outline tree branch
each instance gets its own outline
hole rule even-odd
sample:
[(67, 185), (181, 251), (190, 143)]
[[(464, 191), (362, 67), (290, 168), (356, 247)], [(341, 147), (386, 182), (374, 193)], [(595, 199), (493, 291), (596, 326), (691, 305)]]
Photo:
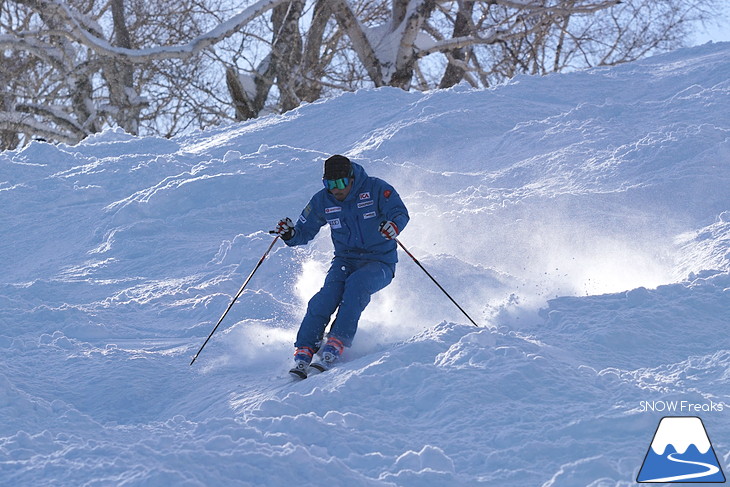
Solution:
[(331, 0), (331, 9), (341, 29), (346, 32), (360, 61), (365, 68), (372, 82), (378, 87), (384, 86), (381, 64), (372, 46), (355, 14), (352, 10), (347, 0)]
[(41, 11), (52, 11), (61, 16), (71, 29), (66, 35), (92, 49), (98, 54), (118, 58), (122, 58), (133, 63), (146, 63), (153, 60), (170, 59), (187, 59), (210, 47), (240, 31), (247, 24), (273, 8), (290, 0), (260, 0), (233, 17), (186, 44), (174, 46), (160, 46), (151, 48), (133, 49), (113, 46), (99, 35), (89, 31), (87, 23), (80, 14), (76, 14), (66, 3), (59, 0), (22, 0), (22, 2), (31, 5)]
[(54, 127), (47, 123), (39, 121), (30, 115), (17, 112), (0, 112), (0, 129), (23, 133), (29, 133), (39, 137), (72, 145), (78, 143), (83, 137), (77, 137)]

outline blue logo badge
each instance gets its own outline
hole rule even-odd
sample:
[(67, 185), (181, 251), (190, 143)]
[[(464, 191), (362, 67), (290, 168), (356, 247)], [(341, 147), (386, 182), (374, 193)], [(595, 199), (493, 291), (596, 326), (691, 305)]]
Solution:
[(638, 483), (667, 483), (680, 482), (703, 483), (724, 483), (726, 479), (723, 472), (701, 419), (697, 417), (663, 417), (660, 422), (655, 433), (637, 478)]

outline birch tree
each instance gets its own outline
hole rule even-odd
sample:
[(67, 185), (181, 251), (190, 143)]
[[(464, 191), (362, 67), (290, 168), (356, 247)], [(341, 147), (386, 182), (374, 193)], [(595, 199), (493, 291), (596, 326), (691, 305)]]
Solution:
[(4, 52), (0, 59), (0, 78), (3, 82), (0, 98), (0, 140), (6, 149), (37, 139), (73, 144), (107, 126), (117, 126), (132, 134), (156, 134), (171, 136), (193, 127), (201, 128), (227, 119), (227, 102), (218, 86), (222, 78), (212, 66), (221, 62), (203, 52), (225, 37), (227, 31), (236, 32), (242, 24), (261, 13), (252, 9), (238, 16), (210, 0), (205, 3), (194, 0), (167, 2), (163, 0), (4, 0), (0, 5), (0, 45)]
[(193, 128), (204, 128), (229, 120), (245, 120), (267, 113), (281, 113), (332, 94), (367, 87), (391, 86), (406, 90), (428, 90), (466, 83), (476, 88), (488, 87), (521, 73), (539, 74), (621, 63), (680, 46), (694, 26), (709, 19), (719, 10), (721, 0), (404, 0), (251, 0), (241, 7), (224, 0), (3, 0), (0, 4), (0, 142), (2, 148), (12, 148), (38, 138), (72, 144), (106, 127), (118, 126), (133, 134), (177, 135)]

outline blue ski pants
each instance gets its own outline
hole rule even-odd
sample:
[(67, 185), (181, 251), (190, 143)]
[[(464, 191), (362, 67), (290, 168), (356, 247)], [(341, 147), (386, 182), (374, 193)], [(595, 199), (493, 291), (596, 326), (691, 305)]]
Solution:
[(351, 346), (361, 314), (370, 301), (372, 295), (387, 286), (394, 277), (395, 265), (376, 261), (364, 261), (335, 257), (325, 279), (324, 285), (309, 301), (306, 314), (300, 326), (295, 345), (297, 347), (314, 347), (322, 340), (325, 329), (333, 313), (337, 310), (337, 315), (328, 335), (337, 338), (347, 347)]

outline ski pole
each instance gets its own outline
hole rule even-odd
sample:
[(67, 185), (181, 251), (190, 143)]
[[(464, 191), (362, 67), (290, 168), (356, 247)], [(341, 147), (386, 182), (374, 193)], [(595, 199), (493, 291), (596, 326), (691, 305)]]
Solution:
[(251, 279), (266, 258), (276, 242), (279, 238), (278, 234), (272, 241), (268, 248), (249, 275), (236, 295), (228, 306), (207, 338), (193, 358), (190, 364), (192, 366), (202, 351), (234, 304), (241, 295)]
[(397, 243), (406, 253), (426, 274), (438, 287), (453, 303), (469, 320), (474, 326), (479, 327), (477, 324), (464, 310), (449, 294), (438, 282), (423, 266), (406, 248), (397, 237), (395, 240)]

